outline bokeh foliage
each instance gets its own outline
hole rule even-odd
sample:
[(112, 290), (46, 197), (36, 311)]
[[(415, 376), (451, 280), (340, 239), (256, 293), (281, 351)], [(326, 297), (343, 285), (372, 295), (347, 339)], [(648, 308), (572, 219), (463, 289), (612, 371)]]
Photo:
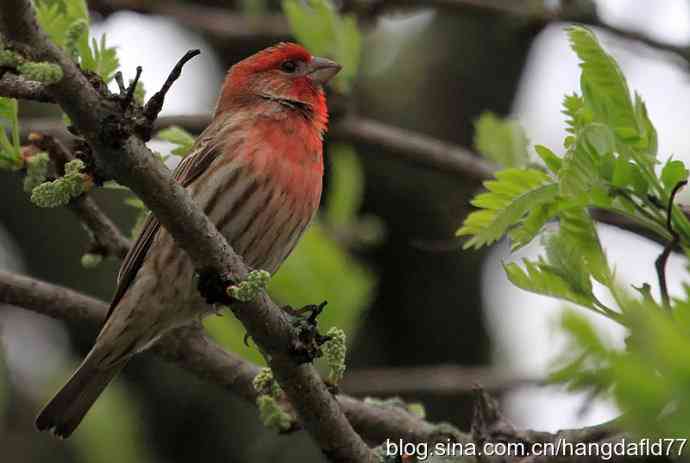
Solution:
[[(677, 244), (689, 257), (690, 243), (690, 223), (681, 210), (673, 204), (673, 191), (688, 178), (688, 170), (681, 161), (668, 159), (662, 166), (657, 157), (657, 135), (640, 94), (632, 95), (617, 62), (604, 51), (594, 34), (586, 28), (574, 26), (567, 29), (571, 47), (581, 61), (580, 94), (566, 95), (563, 105), (568, 126), (563, 157), (544, 146), (536, 145), (534, 151), (538, 156), (528, 168), (516, 155), (516, 142), (526, 144), (526, 138), (506, 136), (515, 132), (514, 122), (483, 118), (477, 125), (477, 143), (490, 158), (506, 165), (472, 202), (479, 210), (471, 213), (457, 234), (471, 236), (464, 247), (482, 247), (507, 235), (514, 249), (524, 246), (540, 235), (545, 253), (535, 261), (525, 259), (522, 266), (514, 262), (504, 263), (508, 280), (524, 290), (557, 298), (586, 308), (624, 327), (629, 332), (623, 348), (605, 340), (582, 313), (572, 310), (563, 315), (562, 326), (572, 339), (560, 366), (552, 375), (553, 381), (566, 383), (573, 389), (611, 395), (623, 412), (622, 422), (642, 436), (686, 437), (690, 421), (690, 311), (690, 287), (686, 286), (684, 295), (667, 303), (653, 296), (650, 284), (629, 288), (616, 279), (614, 270), (606, 255), (590, 213), (591, 207), (626, 216), (665, 242), (677, 235)], [(594, 282), (607, 289), (616, 306), (608, 307), (594, 293)], [(555, 230), (544, 226), (555, 220), (560, 226)], [(669, 210), (671, 229), (666, 225)]]

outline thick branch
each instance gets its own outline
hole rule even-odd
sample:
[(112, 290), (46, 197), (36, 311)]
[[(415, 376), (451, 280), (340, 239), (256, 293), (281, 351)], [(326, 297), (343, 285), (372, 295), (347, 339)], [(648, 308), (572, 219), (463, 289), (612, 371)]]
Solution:
[(354, 117), (347, 117), (333, 125), (330, 132), (329, 138), (343, 141), (369, 143), (388, 149), (407, 161), (470, 178), (481, 179), (490, 178), (497, 167), (475, 155), (465, 148), (438, 140), (428, 136), (398, 128), (369, 119)]
[(538, 385), (544, 382), (534, 377), (518, 376), (508, 373), (503, 369), (480, 367), (468, 367), (456, 365), (431, 365), (427, 366), (392, 368), (374, 368), (354, 370), (349, 372), (343, 379), (340, 387), (349, 394), (357, 396), (377, 396), (431, 394), (441, 396), (455, 396), (472, 392), (478, 384), (488, 391), (502, 391), (523, 386)]
[[(176, 241), (189, 255), (196, 267), (240, 281), (248, 275), (248, 268), (202, 211), (193, 202), (188, 192), (171, 177), (169, 172), (138, 137), (121, 133), (121, 113), (115, 105), (100, 95), (69, 57), (49, 41), (45, 34), (38, 26), (32, 4), (27, 0), (4, 0), (0, 9), (0, 28), (6, 39), (28, 46), (39, 59), (58, 64), (63, 70), (63, 80), (48, 87), (49, 93), (68, 115), (90, 145), (97, 158), (97, 162), (119, 182), (130, 187), (146, 204)], [(354, 431), (340, 408), (311, 364), (301, 364), (291, 354), (289, 347), (296, 334), (287, 317), (264, 293), (258, 297), (256, 302), (236, 305), (233, 311), (265, 354), (276, 377), (305, 426), (321, 448), (333, 461), (352, 462), (373, 462), (375, 457), (366, 445)]]
[(0, 79), (0, 97), (4, 97), (30, 100), (47, 103), (54, 102), (53, 98), (47, 91), (44, 84), (38, 82), (26, 80), (25, 78), (6, 72)]
[[(205, 335), (200, 327), (191, 327), (178, 330), (164, 337), (153, 349), (156, 354), (169, 361), (174, 363), (207, 382), (218, 385), (254, 404), (257, 394), (251, 382), (259, 371), (258, 367), (226, 351)], [(0, 271), (0, 303), (15, 305), (56, 319), (85, 324), (96, 330), (100, 325), (109, 307), (104, 302), (69, 289), (16, 274)], [(337, 399), (347, 416), (355, 427), (368, 441), (378, 444), (388, 438), (403, 439), (413, 442), (429, 440), (436, 431), (436, 427), (402, 410), (369, 405), (345, 395), (339, 395)]]
[[(481, 389), (477, 389), (475, 407), (471, 428), (473, 442), (502, 442), (515, 443), (524, 447), (518, 452), (526, 455), (509, 455), (513, 458), (507, 458), (498, 455), (485, 457), (479, 461), (502, 463), (508, 461), (528, 462), (532, 463), (541, 462), (579, 463), (600, 462), (604, 456), (595, 450), (584, 452), (573, 450), (576, 443), (597, 443), (596, 449), (602, 449), (601, 445), (605, 443), (609, 445), (625, 448), (626, 442), (632, 442), (632, 436), (620, 432), (618, 420), (609, 421), (598, 425), (574, 429), (561, 430), (555, 433), (542, 432), (528, 430), (524, 431), (516, 430), (511, 422), (501, 413), (497, 401)], [(617, 462), (649, 461), (650, 455), (633, 455), (626, 452), (619, 452), (610, 459)], [(551, 448), (542, 445), (538, 449), (530, 446), (534, 443), (549, 443), (554, 444)], [(671, 454), (657, 459), (661, 462), (672, 461)], [(532, 450), (536, 450), (540, 454), (527, 456)], [(569, 450), (565, 448), (564, 443), (574, 446)]]

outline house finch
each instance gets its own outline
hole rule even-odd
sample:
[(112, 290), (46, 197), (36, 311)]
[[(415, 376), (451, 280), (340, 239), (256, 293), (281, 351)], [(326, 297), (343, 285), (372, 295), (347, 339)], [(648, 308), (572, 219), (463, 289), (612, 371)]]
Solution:
[[(175, 178), (184, 186), (237, 252), (251, 268), (275, 272), (294, 247), (317, 210), (322, 188), (322, 138), (327, 126), (328, 114), (322, 86), (340, 70), (340, 65), (327, 59), (311, 56), (301, 45), (282, 43), (266, 49), (234, 65), (227, 74), (211, 123), (197, 140), (192, 151), (175, 170)], [(170, 330), (215, 311), (198, 292), (194, 279), (195, 270), (189, 257), (151, 214), (136, 242), (126, 257), (118, 275), (118, 286), (105, 322), (93, 348), (67, 383), (44, 408), (36, 419), (38, 430), (52, 429), (57, 436), (67, 437), (73, 432), (103, 390), (133, 355), (148, 348)]]

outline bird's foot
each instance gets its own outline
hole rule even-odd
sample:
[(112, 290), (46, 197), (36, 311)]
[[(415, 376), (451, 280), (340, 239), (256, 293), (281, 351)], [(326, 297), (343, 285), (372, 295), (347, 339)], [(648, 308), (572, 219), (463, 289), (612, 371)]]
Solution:
[(317, 318), (325, 308), (327, 301), (325, 301), (320, 304), (311, 304), (297, 309), (287, 306), (282, 309), (288, 314), (291, 323), (297, 334), (290, 347), (292, 354), (298, 359), (299, 363), (309, 363), (322, 355), (321, 346), (330, 339), (330, 336), (324, 336), (319, 332)]
[(222, 275), (210, 270), (200, 270), (195, 275), (197, 279), (197, 288), (200, 293), (207, 303), (211, 305), (215, 304), (230, 305), (233, 301), (227, 292), (227, 288), (237, 283), (227, 275)]

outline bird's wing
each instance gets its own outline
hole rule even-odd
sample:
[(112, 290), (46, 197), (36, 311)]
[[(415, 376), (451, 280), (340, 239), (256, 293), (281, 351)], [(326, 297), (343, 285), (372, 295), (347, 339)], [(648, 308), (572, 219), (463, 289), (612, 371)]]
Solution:
[[(133, 281), (145, 258), (148, 251), (160, 228), (160, 223), (151, 212), (145, 222), (141, 232), (124, 259), (117, 277), (117, 288), (104, 323), (107, 321)], [(212, 123), (197, 139), (191, 153), (180, 162), (173, 173), (174, 179), (184, 187), (186, 187), (202, 174), (220, 152), (215, 140), (218, 134), (218, 123)]]

